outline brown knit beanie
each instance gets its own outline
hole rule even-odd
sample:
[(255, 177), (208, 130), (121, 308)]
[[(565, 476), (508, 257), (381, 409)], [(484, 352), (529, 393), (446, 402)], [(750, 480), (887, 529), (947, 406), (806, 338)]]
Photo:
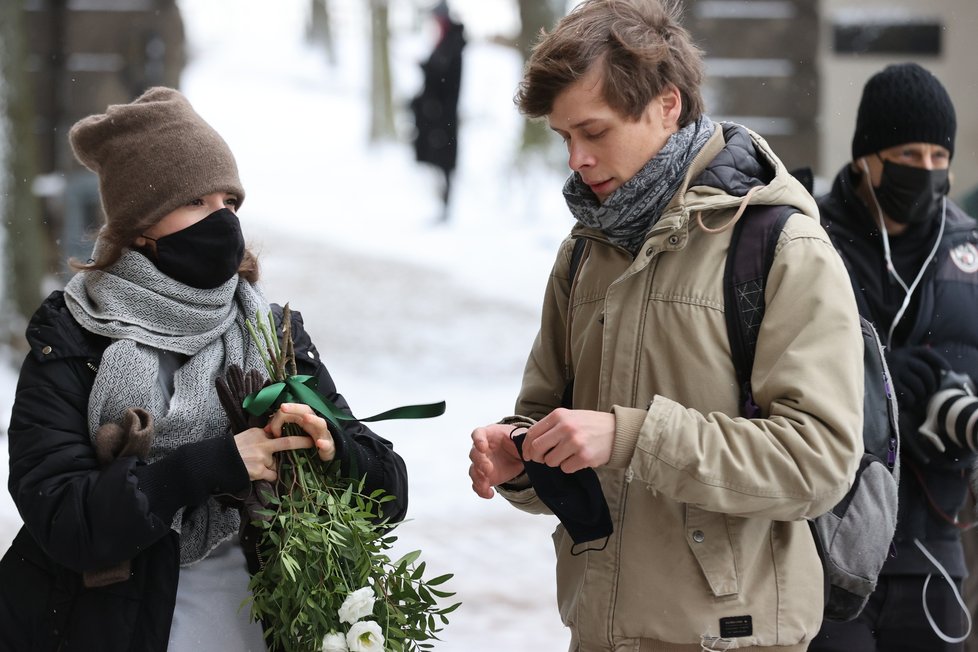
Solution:
[(229, 192), (243, 202), (244, 195), (234, 157), (224, 139), (196, 113), (186, 98), (175, 89), (155, 86), (129, 104), (110, 105), (104, 114), (91, 115), (77, 122), (70, 130), (69, 139), (75, 155), (81, 163), (98, 175), (101, 198), (109, 229), (124, 231), (137, 223), (146, 227), (156, 223), (167, 214), (193, 200), (214, 192)]

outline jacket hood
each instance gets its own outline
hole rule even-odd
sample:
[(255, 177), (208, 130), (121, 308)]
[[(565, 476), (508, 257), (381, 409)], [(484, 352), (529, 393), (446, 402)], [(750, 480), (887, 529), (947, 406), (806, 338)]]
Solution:
[[(650, 233), (663, 230), (687, 228), (691, 215), (699, 213), (701, 219), (712, 227), (720, 227), (731, 219), (730, 212), (745, 203), (752, 205), (792, 205), (798, 212), (818, 220), (818, 208), (810, 192), (791, 174), (762, 137), (745, 127), (734, 123), (718, 123), (714, 133), (694, 159), (681, 186)], [(581, 235), (605, 239), (599, 231), (577, 224), (572, 230), (572, 235)]]
[(689, 212), (701, 211), (705, 220), (709, 211), (721, 211), (739, 207), (750, 190), (757, 187), (748, 203), (754, 205), (792, 205), (801, 213), (817, 219), (818, 213), (814, 198), (800, 182), (793, 177), (763, 138), (747, 128), (733, 123), (720, 123), (716, 132), (696, 158), (687, 175), (687, 182), (670, 205), (670, 209), (677, 205)]

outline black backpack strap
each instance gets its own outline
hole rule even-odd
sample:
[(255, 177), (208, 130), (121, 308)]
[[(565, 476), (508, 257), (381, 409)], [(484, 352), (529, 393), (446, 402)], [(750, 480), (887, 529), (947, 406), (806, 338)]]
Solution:
[(760, 410), (754, 401), (750, 382), (758, 333), (765, 308), (764, 296), (767, 278), (780, 234), (788, 218), (798, 210), (790, 206), (776, 205), (753, 205), (748, 207), (734, 227), (724, 273), (724, 312), (730, 346), (740, 392), (741, 415), (750, 418), (760, 416)]
[[(570, 261), (568, 278), (571, 287), (573, 287), (574, 280), (581, 263), (587, 244), (587, 239), (579, 237), (575, 239)], [(566, 384), (562, 399), (562, 406), (568, 409), (573, 408), (573, 394), (574, 380), (572, 376)], [(569, 315), (571, 306), (568, 306), (568, 319)]]
[(867, 319), (871, 319), (872, 313), (869, 303), (864, 290), (860, 283), (850, 260), (843, 248), (838, 245), (835, 232), (831, 228), (831, 223), (826, 220), (823, 215), (821, 223), (834, 247), (842, 260), (847, 271), (854, 294), (859, 314)]
[(576, 237), (571, 255), (568, 278), (571, 285), (572, 285), (582, 259), (588, 241), (584, 238), (577, 238)]

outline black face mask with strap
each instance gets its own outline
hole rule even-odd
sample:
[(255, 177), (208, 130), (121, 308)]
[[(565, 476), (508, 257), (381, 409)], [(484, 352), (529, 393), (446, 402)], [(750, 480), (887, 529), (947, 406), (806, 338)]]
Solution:
[(890, 218), (901, 224), (921, 224), (940, 214), (941, 199), (949, 192), (949, 178), (947, 169), (936, 169), (932, 170), (899, 164), (892, 161), (882, 159), (883, 167), (880, 184), (874, 191), (881, 208)]
[(168, 276), (186, 285), (201, 289), (211, 289), (221, 286), (236, 274), (244, 256), (244, 241), (238, 218), (231, 209), (221, 208), (198, 222), (181, 230), (157, 239), (145, 237), (155, 241), (155, 253), (149, 255), (159, 270)]
[[(571, 554), (579, 554), (585, 550), (574, 551), (577, 545), (603, 539), (601, 546), (590, 550), (602, 550), (614, 529), (609, 509), (596, 473), (593, 468), (585, 468), (570, 474), (565, 473), (558, 467), (552, 467), (532, 461), (524, 461), (525, 470), (538, 497), (557, 516), (575, 543)], [(525, 432), (512, 438), (521, 457), (523, 442), (526, 436)]]

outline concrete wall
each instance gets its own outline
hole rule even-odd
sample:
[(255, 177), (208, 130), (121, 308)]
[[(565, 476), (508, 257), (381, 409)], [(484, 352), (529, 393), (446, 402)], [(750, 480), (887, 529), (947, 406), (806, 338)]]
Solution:
[[(820, 147), (819, 163), (815, 173), (829, 180), (851, 157), (851, 141), (857, 109), (863, 85), (870, 76), (890, 63), (915, 61), (933, 72), (946, 86), (955, 105), (957, 117), (956, 149), (951, 168), (953, 175), (951, 197), (959, 199), (978, 185), (978, 56), (978, 0), (819, 0), (820, 31), (819, 54), (819, 107), (817, 125)], [(872, 19), (879, 16), (916, 19), (936, 19), (942, 23), (942, 51), (938, 56), (895, 54), (838, 54), (833, 51), (833, 23), (855, 20)]]
[(175, 0), (23, 0), (27, 15), (28, 64), (34, 88), (41, 173), (79, 169), (68, 144), (67, 131), (74, 122), (87, 115), (104, 111), (109, 104), (129, 102), (149, 86), (160, 85), (178, 86), (180, 73), (184, 64), (184, 39), (183, 26)]
[(789, 169), (800, 167), (817, 167), (819, 154), (817, 122), (819, 83), (817, 70), (819, 18), (817, 12), (818, 0), (776, 0), (761, 2), (747, 2), (728, 0), (685, 0), (684, 23), (705, 53), (706, 78), (703, 90), (707, 113), (713, 118), (744, 124), (764, 137)]

